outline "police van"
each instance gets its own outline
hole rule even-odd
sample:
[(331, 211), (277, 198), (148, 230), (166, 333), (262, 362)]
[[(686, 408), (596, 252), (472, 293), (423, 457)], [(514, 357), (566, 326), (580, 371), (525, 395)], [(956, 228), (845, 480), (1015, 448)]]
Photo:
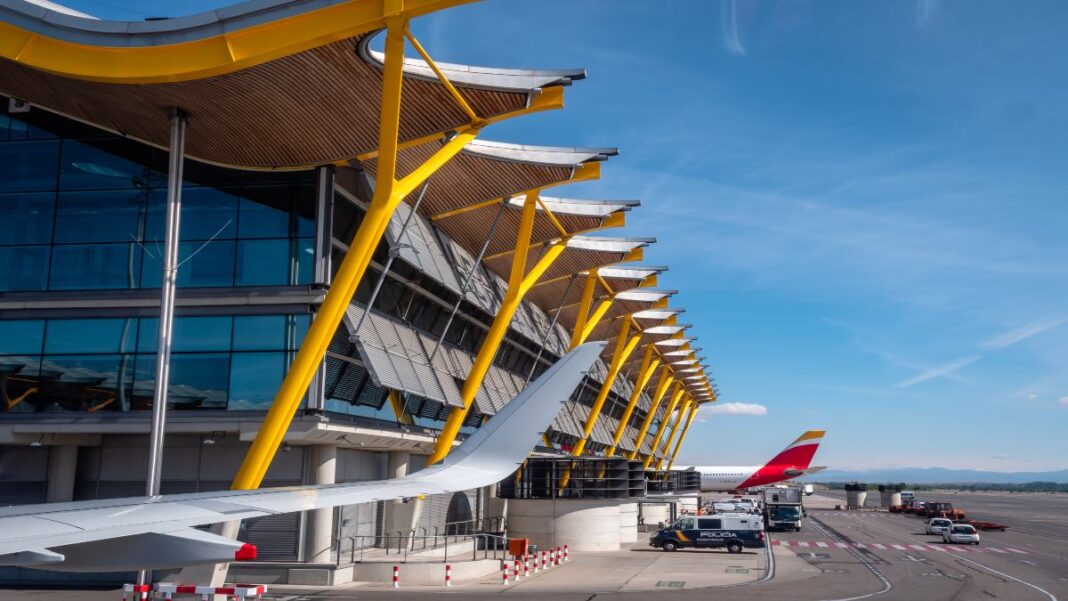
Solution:
[(650, 537), (649, 544), (667, 551), (675, 551), (683, 547), (706, 548), (725, 548), (731, 553), (739, 553), (745, 548), (759, 548), (764, 546), (764, 530), (762, 518), (758, 515), (739, 513), (737, 514), (718, 514), (710, 516), (684, 516), (669, 526), (663, 526)]

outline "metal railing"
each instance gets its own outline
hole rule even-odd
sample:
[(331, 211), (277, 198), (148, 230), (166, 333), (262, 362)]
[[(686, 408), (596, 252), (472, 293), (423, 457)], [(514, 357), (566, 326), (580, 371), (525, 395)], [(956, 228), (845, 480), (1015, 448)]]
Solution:
[(401, 562), (407, 562), (410, 554), (445, 548), (441, 561), (446, 562), (449, 558), (449, 547), (472, 544), (472, 559), (477, 559), (481, 550), (483, 558), (503, 558), (507, 547), (507, 538), (497, 533), (503, 531), (504, 518), (494, 517), (447, 523), (439, 526), (390, 531), (380, 534), (343, 536), (336, 539), (337, 565), (364, 561), (365, 551), (372, 551), (385, 557), (394, 558)]

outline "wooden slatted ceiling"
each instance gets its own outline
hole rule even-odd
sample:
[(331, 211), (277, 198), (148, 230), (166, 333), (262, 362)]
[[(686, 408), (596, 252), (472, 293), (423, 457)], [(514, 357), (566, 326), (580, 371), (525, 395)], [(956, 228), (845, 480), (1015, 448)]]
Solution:
[[(546, 271), (542, 278), (551, 279), (570, 274), (577, 273), (599, 267), (618, 263), (626, 257), (627, 253), (619, 252), (609, 252), (568, 247)], [(485, 263), (489, 269), (503, 278), (507, 279), (511, 266), (512, 256), (508, 254), (486, 259)], [(543, 254), (547, 247), (532, 248), (528, 256), (527, 270), (533, 267)]]
[[(573, 176), (573, 166), (517, 162), (494, 159), (470, 152), (461, 152), (432, 175), (419, 212), (427, 217), (494, 199), (517, 194), (530, 189), (566, 182)], [(401, 150), (398, 156), (398, 178), (409, 174), (442, 146), (440, 142), (434, 141)], [(373, 158), (362, 162), (365, 168), (372, 174), (378, 162)], [(482, 231), (487, 231), (494, 214), (489, 213)], [(476, 254), (482, 243), (473, 250)]]
[[(359, 38), (350, 38), (229, 74), (192, 81), (160, 84), (111, 84), (69, 79), (32, 69), (7, 60), (0, 60), (0, 91), (32, 103), (159, 146), (167, 146), (169, 131), (166, 110), (175, 105), (190, 114), (186, 151), (193, 158), (234, 166), (257, 168), (297, 167), (334, 162), (376, 149), (382, 72), (356, 55)], [(463, 126), (469, 121), (439, 83), (405, 77), (400, 134), (404, 141)], [(528, 93), (459, 87), (477, 114), (488, 117), (524, 109), (528, 100)]]
[[(499, 211), (499, 204), (493, 204), (438, 220), (434, 223), (467, 249), (473, 249), (477, 253), (484, 243), (489, 230)], [(487, 255), (512, 250), (515, 246), (520, 224), (521, 209), (517, 207), (507, 206), (501, 216), (487, 251)], [(603, 221), (602, 217), (573, 215), (558, 212), (553, 214), (568, 233), (586, 232), (600, 226)], [(536, 213), (531, 242), (540, 243), (556, 239), (562, 235), (544, 212), (540, 210)]]
[[(536, 286), (527, 293), (526, 297), (542, 307), (553, 307), (572, 304), (580, 302), (586, 276), (580, 275), (578, 280), (568, 287), (569, 278), (561, 279), (549, 282)], [(639, 286), (643, 280), (635, 278), (605, 278), (615, 291), (626, 290)], [(603, 287), (598, 289), (603, 293)], [(552, 313), (552, 309), (548, 310)]]

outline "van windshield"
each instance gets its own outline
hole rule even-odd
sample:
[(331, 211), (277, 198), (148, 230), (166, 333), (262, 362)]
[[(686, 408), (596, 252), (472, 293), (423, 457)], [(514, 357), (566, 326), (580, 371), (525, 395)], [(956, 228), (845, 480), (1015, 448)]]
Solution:
[(773, 520), (795, 520), (800, 518), (800, 509), (796, 506), (776, 506), (771, 508), (770, 513), (770, 518)]

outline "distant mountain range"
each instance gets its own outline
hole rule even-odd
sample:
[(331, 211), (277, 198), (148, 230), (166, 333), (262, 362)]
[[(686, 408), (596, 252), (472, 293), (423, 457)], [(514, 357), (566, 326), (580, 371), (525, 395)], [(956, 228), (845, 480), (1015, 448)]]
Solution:
[(876, 484), (881, 483), (953, 483), (957, 484), (972, 483), (981, 483), (1018, 484), (1039, 481), (1047, 482), (1068, 483), (1068, 469), (1042, 472), (1005, 472), (940, 468), (923, 468), (909, 467), (907, 468), (879, 469), (859, 471), (853, 471), (829, 469), (809, 476), (807, 480), (819, 482), (841, 482), (858, 481)]

